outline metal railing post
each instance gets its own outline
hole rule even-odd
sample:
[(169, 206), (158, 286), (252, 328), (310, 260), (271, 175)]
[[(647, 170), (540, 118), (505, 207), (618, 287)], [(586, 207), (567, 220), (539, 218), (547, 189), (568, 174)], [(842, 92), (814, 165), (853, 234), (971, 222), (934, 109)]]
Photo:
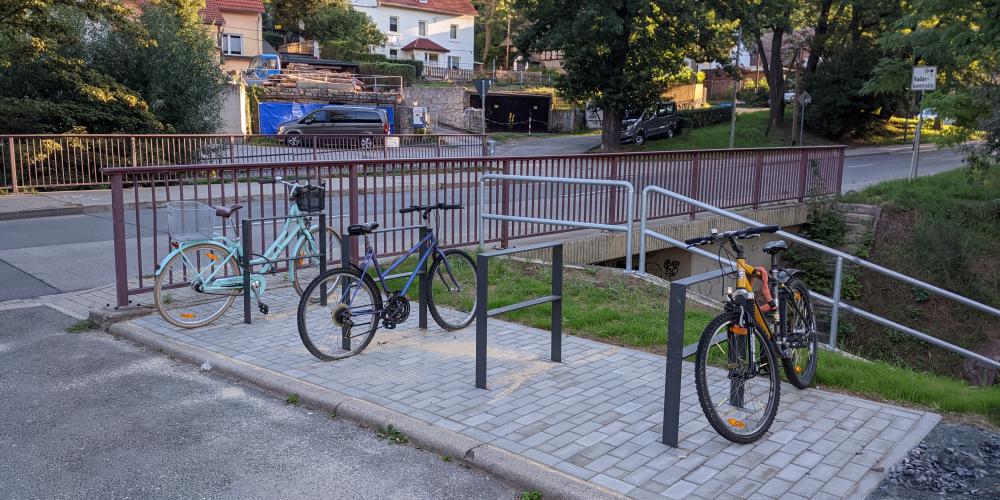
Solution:
[(647, 207), (648, 199), (648, 192), (643, 191), (640, 197), (640, 221), (639, 244), (639, 260), (638, 267), (635, 271), (640, 274), (645, 273), (646, 255), (646, 231), (648, 219)]
[(552, 279), (551, 292), (552, 296), (557, 297), (552, 303), (551, 310), (551, 330), (550, 357), (553, 362), (561, 362), (562, 315), (563, 275), (563, 244), (560, 243), (552, 247)]
[(759, 152), (755, 153), (754, 166), (754, 185), (752, 205), (754, 209), (758, 209), (761, 201), (763, 179), (763, 154)]
[[(428, 329), (428, 321), (427, 317), (428, 309), (427, 305), (429, 300), (430, 293), (431, 280), (428, 274), (428, 264), (426, 260), (418, 271), (418, 280), (419, 278), (418, 289), (419, 300), (418, 309), (418, 328), (423, 329)], [(428, 226), (422, 226), (419, 230), (419, 235), (420, 241), (424, 241), (428, 234)], [(421, 255), (429, 245), (428, 241), (421, 250)]]
[[(348, 181), (349, 189), (349, 224), (358, 224), (360, 220), (359, 215), (359, 196), (360, 198), (358, 183), (358, 164), (351, 163), (348, 169), (349, 177)], [(352, 254), (360, 257), (362, 254), (360, 248), (355, 248)], [(345, 267), (349, 267), (350, 261), (341, 264)], [(354, 244), (358, 246), (359, 242), (356, 237)]]
[[(618, 194), (615, 186), (610, 187), (608, 210), (606, 224), (614, 224), (617, 219)], [(609, 174), (609, 180), (618, 180), (619, 175), (617, 157), (613, 156), (610, 158), (611, 164)]]
[[(501, 215), (510, 215), (511, 211), (511, 182), (505, 179), (501, 181)], [(507, 248), (509, 244), (509, 221), (503, 220), (501, 223), (501, 233), (500, 237), (501, 241), (501, 248)], [(504, 160), (502, 169), (502, 173), (505, 175), (510, 175), (510, 164), (508, 160)]]
[[(349, 267), (352, 260), (352, 236), (346, 234), (341, 237), (347, 239), (345, 243), (342, 239), (341, 252), (341, 258), (342, 260), (341, 267)], [(350, 329), (346, 326), (342, 326), (341, 331), (342, 340), (341, 345), (342, 349), (350, 352), (351, 346)], [(348, 293), (348, 285), (346, 282), (341, 284), (340, 296), (340, 300), (344, 300)]]
[(634, 271), (632, 264), (633, 246), (633, 227), (635, 204), (635, 192), (634, 188), (630, 184), (627, 188), (627, 202), (628, 204), (626, 212), (627, 219), (626, 222), (626, 253), (625, 257), (626, 261), (626, 272), (630, 273)]
[[(701, 154), (697, 152), (694, 153), (692, 169), (691, 188), (691, 198), (696, 199), (700, 199), (700, 186), (701, 174), (700, 170)], [(689, 219), (694, 220), (696, 212), (696, 207), (693, 207), (689, 214)]]
[(113, 228), (114, 244), (115, 275), (117, 307), (126, 307), (129, 302), (128, 298), (129, 294), (128, 288), (125, 222), (123, 192), (123, 178), (121, 173), (111, 175)]
[(834, 287), (832, 299), (833, 303), (831, 313), (829, 346), (835, 350), (837, 347), (837, 334), (839, 318), (839, 313), (842, 289), (842, 278), (843, 258), (839, 256), (836, 259), (834, 282)]
[(10, 169), (10, 177), (12, 193), (17, 194), (19, 191), (16, 161), (17, 157), (15, 153), (15, 142), (13, 137), (8, 137), (8, 142)]
[(673, 281), (670, 287), (667, 336), (664, 403), (662, 433), (662, 442), (667, 445), (676, 448), (678, 445), (679, 435), (680, 394), (682, 369), (683, 341), (685, 316), (687, 285), (677, 281)]
[(233, 136), (229, 136), (228, 139), (229, 145), (230, 159), (230, 163), (235, 163), (235, 137)]
[(252, 225), (250, 219), (243, 219), (241, 222), (241, 233), (242, 255), (240, 264), (242, 268), (243, 284), (243, 311), (245, 324), (251, 324), (251, 263), (250, 265), (252, 249), (251, 247), (252, 233)]
[(806, 195), (807, 187), (808, 161), (808, 150), (806, 149), (801, 150), (800, 165), (799, 195), (798, 200), (801, 203), (804, 199)]
[(138, 166), (137, 155), (136, 140), (136, 136), (130, 136), (131, 164), (134, 167)]
[(476, 359), (475, 378), (475, 387), (486, 390), (487, 352), (488, 290), (488, 272), (489, 258), (484, 255), (477, 255), (477, 286), (476, 319), (476, 338), (475, 355)]
[[(319, 260), (320, 274), (321, 276), (327, 271), (327, 227), (326, 214), (322, 213), (318, 215), (319, 233)], [(320, 287), (320, 305), (327, 306), (327, 287), (324, 281)]]

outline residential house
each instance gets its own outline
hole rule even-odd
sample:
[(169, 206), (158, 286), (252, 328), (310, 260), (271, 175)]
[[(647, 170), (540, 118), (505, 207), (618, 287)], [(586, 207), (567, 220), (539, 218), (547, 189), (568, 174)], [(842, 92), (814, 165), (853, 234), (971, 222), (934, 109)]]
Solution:
[(206, 0), (206, 5), (203, 16), (211, 12), (216, 11), (222, 16), (223, 24), (217, 27), (218, 44), (221, 56), (222, 66), (225, 71), (241, 71), (249, 67), (251, 59), (263, 52), (262, 19), (264, 8), (262, 0)]
[(470, 0), (352, 0), (355, 9), (366, 13), (388, 38), (385, 46), (374, 48), (375, 52), (384, 54), (391, 59), (421, 60), (428, 66), (456, 68), (472, 68), (475, 60), (474, 45), (474, 24), (477, 13)]

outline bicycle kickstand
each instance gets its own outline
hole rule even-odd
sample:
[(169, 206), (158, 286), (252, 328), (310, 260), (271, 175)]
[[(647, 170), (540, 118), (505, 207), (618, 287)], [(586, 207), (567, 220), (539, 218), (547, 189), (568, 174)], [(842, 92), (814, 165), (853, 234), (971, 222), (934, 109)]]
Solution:
[(255, 280), (251, 282), (251, 290), (253, 293), (257, 303), (259, 311), (263, 314), (268, 314), (269, 310), (268, 305), (261, 301), (260, 281)]

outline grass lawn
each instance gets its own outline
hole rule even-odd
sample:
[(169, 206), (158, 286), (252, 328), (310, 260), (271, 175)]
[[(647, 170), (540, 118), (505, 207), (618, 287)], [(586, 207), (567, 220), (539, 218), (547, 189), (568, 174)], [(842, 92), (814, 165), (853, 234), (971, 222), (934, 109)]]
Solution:
[[(892, 117), (887, 121), (879, 122), (871, 134), (864, 138), (849, 141), (852, 146), (876, 146), (913, 143), (916, 124), (916, 118), (904, 118)], [(955, 130), (953, 126), (942, 124), (939, 128), (935, 128), (932, 120), (924, 120), (921, 132), (921, 143), (926, 144), (930, 143), (937, 144), (944, 143)]]
[[(681, 134), (670, 139), (652, 139), (642, 146), (631, 144), (623, 146), (624, 151), (657, 151), (707, 149), (728, 149), (730, 124), (727, 122), (706, 127), (683, 130)], [(782, 147), (792, 145), (787, 141), (789, 131), (774, 131), (765, 138), (768, 111), (757, 111), (738, 114), (735, 138), (735, 147)], [(804, 145), (809, 146), (836, 144), (836, 142), (806, 133), (803, 139)], [(786, 123), (790, 126), (791, 114), (789, 111), (786, 115)]]
[(489, 137), (501, 144), (514, 140), (529, 138), (547, 138), (571, 136), (586, 135), (600, 135), (601, 131), (588, 129), (569, 132), (552, 133), (544, 132), (531, 134), (515, 132), (491, 132)]

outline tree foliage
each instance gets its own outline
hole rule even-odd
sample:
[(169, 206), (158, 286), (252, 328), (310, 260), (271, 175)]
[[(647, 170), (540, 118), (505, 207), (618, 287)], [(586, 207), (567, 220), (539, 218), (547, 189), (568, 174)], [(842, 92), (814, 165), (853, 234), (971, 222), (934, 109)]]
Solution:
[(346, 2), (340, 1), (335, 1), (320, 6), (307, 16), (304, 22), (305, 30), (323, 45), (324, 52), (336, 55), (338, 59), (354, 59), (357, 54), (367, 54), (371, 46), (380, 46), (386, 43), (387, 38), (368, 16), (364, 13), (356, 10)]
[(151, 43), (137, 46), (137, 40), (128, 32), (112, 30), (105, 32), (104, 36), (95, 36), (90, 48), (93, 66), (129, 88), (137, 90), (149, 105), (150, 110), (167, 129), (181, 133), (197, 133), (212, 132), (217, 129), (225, 84), (213, 41), (203, 29), (197, 13), (198, 5), (190, 0), (173, 0), (157, 4), (147, 3), (139, 19), (151, 39)]
[(573, 15), (567, 15), (565, 2), (557, 0), (518, 0), (517, 5), (533, 23), (520, 32), (516, 40), (519, 50), (524, 54), (548, 50), (561, 51), (564, 55), (566, 73), (556, 79), (556, 88), (566, 100), (587, 103), (603, 111), (602, 148), (606, 151), (618, 151), (621, 123), (625, 110), (646, 107), (660, 98), (670, 78), (686, 65), (685, 58), (690, 57), (699, 60), (726, 60), (735, 24), (718, 16), (710, 4), (691, 1), (645, 0), (583, 0), (575, 3)]

